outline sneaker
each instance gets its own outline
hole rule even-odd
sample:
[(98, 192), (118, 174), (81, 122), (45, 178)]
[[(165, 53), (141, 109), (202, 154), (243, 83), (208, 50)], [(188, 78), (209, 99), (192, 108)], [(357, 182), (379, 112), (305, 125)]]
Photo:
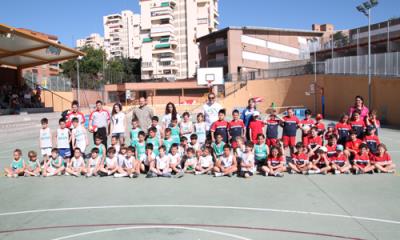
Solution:
[(181, 172), (176, 173), (175, 177), (178, 178), (180, 178), (184, 176), (184, 172), (183, 171), (179, 171)]
[(230, 173), (226, 175), (229, 177), (232, 177), (233, 175), (234, 174)]
[(381, 170), (380, 169), (376, 169), (377, 174), (378, 173), (381, 173)]
[(126, 175), (128, 174), (116, 173), (114, 174), (114, 178), (120, 178), (128, 176)]
[(325, 175), (328, 173), (326, 171), (322, 171), (321, 173), (320, 171), (320, 174)]
[(244, 176), (245, 178), (249, 178), (250, 176), (250, 174), (249, 173), (245, 173)]
[(152, 172), (148, 172), (146, 175), (146, 178), (153, 178), (153, 176)]
[(109, 177), (111, 175), (111, 171), (108, 171), (107, 174)]
[(108, 174), (103, 172), (104, 171), (99, 171), (98, 175), (101, 177), (105, 177), (109, 175)]
[(279, 172), (275, 174), (275, 177), (281, 177), (285, 176), (281, 173)]
[(197, 175), (201, 175), (203, 173), (199, 171), (195, 171), (195, 173), (193, 174)]
[(348, 170), (343, 172), (345, 174), (350, 174), (350, 171)]
[(217, 172), (215, 172), (214, 176), (217, 177), (222, 177), (223, 175), (223, 173)]
[[(70, 173), (67, 172), (66, 171), (65, 176), (70, 176)], [(53, 174), (50, 175), (50, 174), (47, 176), (53, 176)]]
[(171, 173), (167, 172), (168, 173), (163, 173), (162, 176), (163, 177), (169, 178), (172, 177)]
[(334, 173), (335, 175), (339, 175), (340, 173), (340, 171), (339, 170), (335, 170)]
[(264, 176), (268, 176), (268, 173), (266, 172), (263, 173)]
[(359, 169), (355, 171), (355, 175), (357, 175), (361, 174), (361, 171)]
[(35, 173), (34, 176), (39, 177), (40, 175), (40, 173)]
[(139, 176), (139, 174), (137, 173), (132, 173), (132, 178), (138, 178)]
[(24, 177), (28, 177), (29, 175), (26, 173), (24, 173)]
[(308, 171), (302, 171), (303, 176), (304, 175), (308, 175)]

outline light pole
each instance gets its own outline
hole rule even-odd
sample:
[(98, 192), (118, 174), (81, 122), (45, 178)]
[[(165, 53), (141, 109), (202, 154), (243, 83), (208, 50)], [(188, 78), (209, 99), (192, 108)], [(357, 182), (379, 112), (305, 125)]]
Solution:
[(79, 62), (82, 58), (82, 56), (79, 56), (76, 61), (77, 73), (77, 92), (78, 102), (80, 105), (80, 75)]
[(370, 110), (372, 106), (372, 94), (371, 87), (372, 83), (371, 76), (371, 25), (371, 9), (376, 6), (378, 5), (378, 0), (370, 0), (356, 7), (358, 11), (363, 13), (368, 19), (368, 105)]
[[(318, 39), (316, 38), (312, 38), (311, 40), (310, 38), (310, 43), (314, 44), (313, 45), (314, 55), (314, 78), (313, 85), (316, 86), (317, 84), (317, 62), (316, 58), (317, 46)], [(315, 92), (314, 97), (314, 112), (316, 115), (317, 109), (317, 96)]]

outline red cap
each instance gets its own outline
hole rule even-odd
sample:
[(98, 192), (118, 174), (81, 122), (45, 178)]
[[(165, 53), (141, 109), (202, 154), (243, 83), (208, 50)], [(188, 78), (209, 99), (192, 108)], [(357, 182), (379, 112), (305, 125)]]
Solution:
[(317, 114), (316, 117), (317, 121), (318, 120), (324, 119), (323, 118), (322, 114)]

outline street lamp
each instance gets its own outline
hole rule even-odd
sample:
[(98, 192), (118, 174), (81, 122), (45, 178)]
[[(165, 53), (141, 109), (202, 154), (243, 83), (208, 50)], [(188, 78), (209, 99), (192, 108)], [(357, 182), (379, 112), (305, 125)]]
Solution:
[(79, 62), (83, 57), (82, 56), (78, 56), (76, 61), (77, 73), (77, 88), (78, 102), (80, 105), (80, 77)]
[[(311, 44), (312, 42), (314, 53), (314, 79), (313, 84), (316, 85), (317, 85), (317, 58), (316, 60), (317, 45), (319, 40), (317, 38), (313, 38), (309, 40), (310, 42)], [(318, 112), (317, 111), (317, 96), (318, 95), (314, 94), (314, 113)]]
[(376, 6), (378, 5), (378, 0), (370, 0), (356, 7), (358, 11), (363, 13), (368, 19), (368, 104), (370, 110), (372, 106), (371, 84), (371, 9)]

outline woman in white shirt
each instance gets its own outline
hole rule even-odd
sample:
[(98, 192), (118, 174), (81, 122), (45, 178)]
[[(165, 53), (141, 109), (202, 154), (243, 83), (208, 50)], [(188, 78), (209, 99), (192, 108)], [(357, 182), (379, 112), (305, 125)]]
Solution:
[(165, 114), (162, 119), (162, 125), (163, 129), (164, 129), (168, 128), (171, 122), (172, 117), (175, 115), (178, 121), (178, 125), (180, 121), (180, 117), (176, 110), (176, 109), (175, 105), (171, 102), (170, 102), (166, 104)]
[(111, 128), (110, 132), (112, 137), (117, 137), (119, 141), (119, 144), (122, 145), (125, 143), (125, 136), (126, 122), (126, 118), (125, 113), (122, 112), (122, 106), (120, 103), (116, 103), (113, 107), (111, 119)]

